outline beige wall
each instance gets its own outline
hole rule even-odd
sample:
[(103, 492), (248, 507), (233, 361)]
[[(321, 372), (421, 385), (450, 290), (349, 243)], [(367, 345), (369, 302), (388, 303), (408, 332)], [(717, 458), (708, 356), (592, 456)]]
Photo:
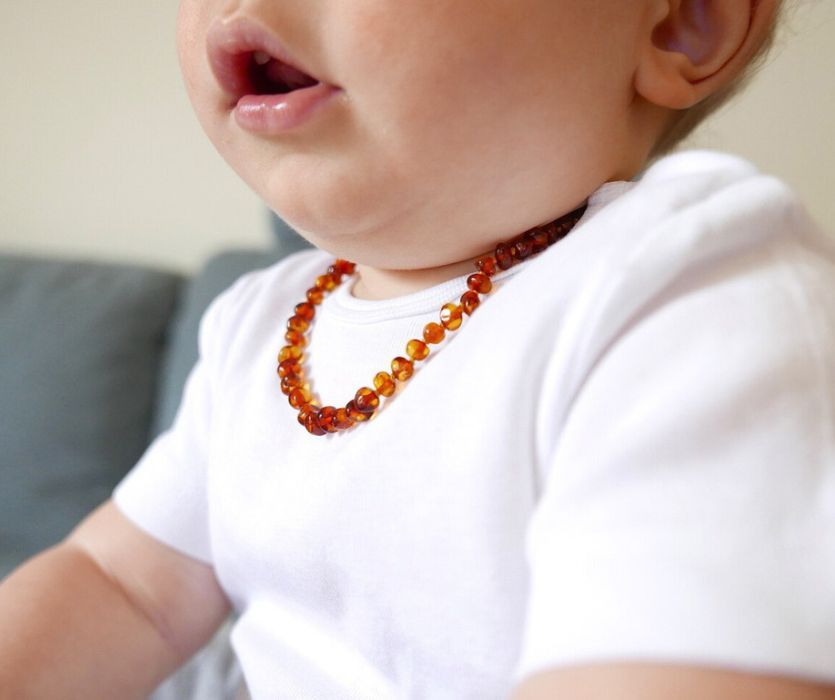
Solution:
[[(267, 209), (214, 152), (193, 115), (179, 77), (174, 40), (176, 2), (136, 2), (95, 0), (18, 2), (0, 5), (0, 161), (0, 249), (151, 263), (187, 271), (195, 269), (209, 254), (232, 245), (258, 247), (269, 244)], [(688, 145), (726, 149), (743, 155), (796, 186), (821, 224), (835, 233), (835, 199), (830, 179), (835, 157), (835, 4), (831, 0), (799, 0), (800, 6), (778, 48), (778, 54), (744, 98), (713, 121)]]

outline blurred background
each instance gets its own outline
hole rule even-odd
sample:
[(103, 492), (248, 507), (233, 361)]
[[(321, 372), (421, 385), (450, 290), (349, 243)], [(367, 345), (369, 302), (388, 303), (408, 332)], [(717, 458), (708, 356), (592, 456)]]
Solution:
[[(186, 273), (196, 270), (212, 253), (227, 247), (265, 247), (270, 241), (269, 211), (218, 156), (195, 119), (180, 79), (174, 37), (177, 2), (75, 1), (44, 0), (36, 3), (4, 1), (0, 29), (0, 91), (3, 107), (0, 117), (0, 247), (5, 252), (25, 252), (150, 264)], [(774, 55), (748, 92), (701, 129), (686, 145), (724, 149), (744, 156), (795, 186), (820, 224), (835, 234), (835, 199), (829, 178), (835, 159), (835, 8), (831, 0), (801, 0), (789, 26), (781, 33)]]

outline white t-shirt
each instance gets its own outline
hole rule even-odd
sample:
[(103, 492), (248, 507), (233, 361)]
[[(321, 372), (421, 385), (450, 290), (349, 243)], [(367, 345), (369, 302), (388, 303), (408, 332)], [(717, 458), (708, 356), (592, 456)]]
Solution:
[[(419, 368), (412, 379), (364, 426), (322, 438), (307, 434), (279, 388), (276, 361), (291, 310), (334, 257), (318, 249), (300, 252), (265, 270), (247, 273), (213, 302), (200, 323), (200, 353), (173, 428), (158, 438), (114, 493), (117, 505), (137, 525), (174, 548), (212, 565), (239, 616), (231, 637), (253, 697), (260, 700), (505, 699), (522, 677), (557, 665), (632, 660), (712, 665), (835, 681), (835, 242), (819, 229), (788, 186), (737, 157), (709, 151), (688, 151), (661, 159), (637, 181), (607, 183), (594, 193), (585, 216), (566, 239), (497, 277), (496, 291)], [(343, 405), (433, 320), (466, 289), (466, 275), (423, 291), (382, 302), (353, 298), (350, 278), (320, 306), (310, 337), (308, 373), (323, 404)]]

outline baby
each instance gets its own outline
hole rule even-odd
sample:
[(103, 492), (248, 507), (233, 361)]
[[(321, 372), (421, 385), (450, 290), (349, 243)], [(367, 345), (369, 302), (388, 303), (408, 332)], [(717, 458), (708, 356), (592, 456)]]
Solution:
[(742, 84), (767, 49), (781, 12), (780, 0), (319, 0), (181, 0), (177, 41), (185, 83), (201, 125), (227, 162), (271, 208), (316, 247), (242, 277), (211, 304), (200, 325), (200, 351), (174, 425), (156, 440), (109, 500), (57, 545), (24, 564), (0, 586), (0, 698), (132, 698), (145, 696), (208, 641), (232, 610), (238, 615), (231, 640), (253, 699), (498, 699), (835, 698), (835, 243), (817, 227), (789, 187), (738, 157), (709, 151), (669, 150)]

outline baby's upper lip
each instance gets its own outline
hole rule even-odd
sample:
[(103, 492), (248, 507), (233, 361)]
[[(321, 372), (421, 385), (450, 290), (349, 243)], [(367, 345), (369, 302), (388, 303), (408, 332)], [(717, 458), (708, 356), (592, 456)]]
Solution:
[(214, 21), (207, 33), (207, 54), (211, 70), (222, 89), (231, 96), (233, 106), (244, 95), (253, 90), (247, 71), (250, 54), (255, 51), (261, 51), (282, 62), (290, 65), (321, 82), (318, 77), (287, 50), (278, 37), (273, 34), (259, 23), (245, 16), (238, 16), (231, 19)]

